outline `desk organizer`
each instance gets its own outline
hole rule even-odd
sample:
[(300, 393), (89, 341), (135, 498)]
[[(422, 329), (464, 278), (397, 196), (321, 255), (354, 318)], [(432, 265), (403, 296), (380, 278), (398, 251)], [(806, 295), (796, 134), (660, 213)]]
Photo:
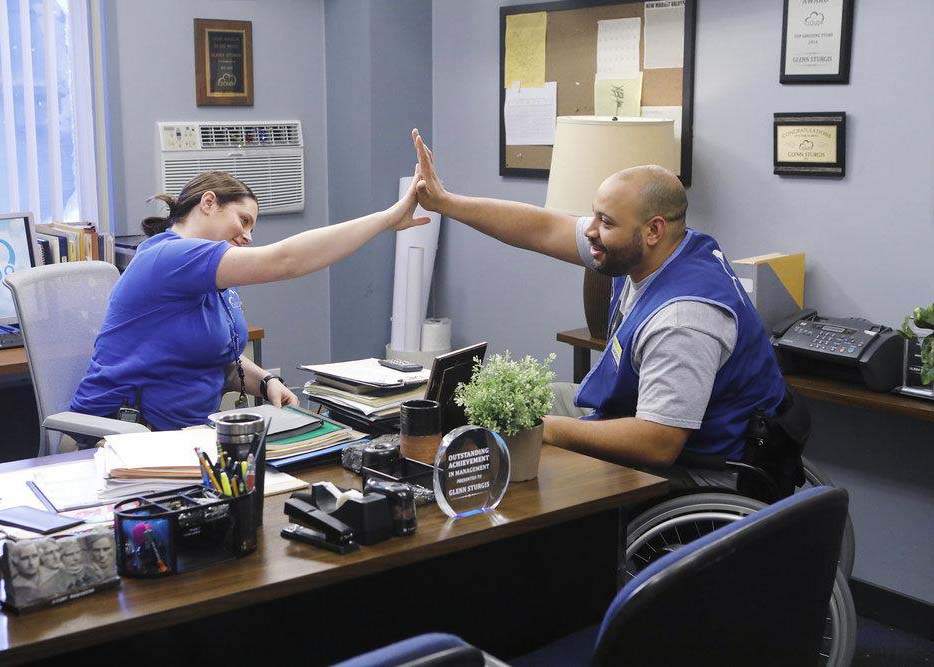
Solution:
[(362, 483), (362, 489), (366, 488), (367, 481), (371, 478), (392, 482), (399, 482), (407, 484), (411, 489), (415, 498), (415, 503), (420, 506), (432, 503), (436, 500), (433, 489), (433, 480), (434, 466), (410, 459), (400, 457), (391, 467), (385, 470), (378, 470), (365, 466), (361, 467)]
[(257, 526), (255, 514), (254, 491), (235, 497), (226, 497), (200, 486), (192, 486), (168, 492), (129, 499), (117, 504), (114, 509), (114, 528), (117, 545), (117, 570), (122, 577), (155, 578), (184, 572), (245, 555), (257, 548)]

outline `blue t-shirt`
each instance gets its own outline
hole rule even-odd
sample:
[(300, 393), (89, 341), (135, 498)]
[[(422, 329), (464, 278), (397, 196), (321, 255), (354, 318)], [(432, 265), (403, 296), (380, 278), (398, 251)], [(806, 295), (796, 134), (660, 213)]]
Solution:
[(71, 405), (72, 411), (101, 416), (111, 416), (124, 405), (138, 407), (147, 421), (159, 431), (205, 423), (207, 415), (217, 410), (225, 382), (225, 368), (241, 354), (247, 342), (247, 327), (239, 296), (234, 288), (221, 291), (216, 288), (217, 267), (223, 255), (231, 246), (228, 242), (186, 238), (168, 230), (144, 241), (111, 294), (106, 315), (97, 339), (88, 371), (75, 393)]

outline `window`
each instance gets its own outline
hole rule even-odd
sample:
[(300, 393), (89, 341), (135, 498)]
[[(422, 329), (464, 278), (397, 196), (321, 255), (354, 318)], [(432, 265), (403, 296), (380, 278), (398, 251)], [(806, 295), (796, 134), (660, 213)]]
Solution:
[(38, 222), (87, 220), (97, 222), (96, 170), (94, 156), (87, 8), (86, 0), (0, 0), (0, 165), (0, 211), (31, 211)]

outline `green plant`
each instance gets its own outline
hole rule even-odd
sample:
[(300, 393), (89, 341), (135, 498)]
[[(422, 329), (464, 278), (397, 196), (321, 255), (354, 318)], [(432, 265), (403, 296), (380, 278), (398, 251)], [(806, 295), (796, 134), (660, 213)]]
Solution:
[[(913, 340), (919, 338), (911, 325), (911, 321), (918, 328), (934, 331), (934, 303), (924, 308), (919, 307), (915, 308), (912, 314), (906, 316), (899, 331), (902, 336), (909, 340)], [(923, 385), (931, 384), (934, 380), (934, 335), (930, 334), (921, 339), (921, 350), (920, 354), (922, 363), (921, 380)]]
[(550, 384), (554, 381), (555, 373), (549, 368), (556, 355), (551, 353), (542, 364), (529, 355), (520, 360), (512, 360), (508, 349), (503, 355), (495, 354), (482, 364), (476, 359), (470, 384), (458, 384), (455, 394), (455, 402), (464, 408), (470, 422), (508, 436), (514, 435), (520, 431), (537, 426), (551, 407), (554, 397)]

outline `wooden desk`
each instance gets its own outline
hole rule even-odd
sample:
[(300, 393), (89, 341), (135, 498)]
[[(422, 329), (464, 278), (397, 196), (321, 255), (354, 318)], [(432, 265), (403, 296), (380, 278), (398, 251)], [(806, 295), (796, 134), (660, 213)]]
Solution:
[[(22, 346), (14, 348), (0, 349), (0, 377), (21, 375), (29, 373), (25, 350)], [(264, 328), (250, 325), (248, 329), (248, 340), (253, 343), (254, 353), (254, 361), (262, 367), (262, 340), (264, 336)]]
[[(853, 407), (860, 407), (883, 413), (906, 416), (934, 422), (934, 402), (897, 394), (875, 392), (857, 385), (836, 380), (802, 374), (786, 374), (785, 378), (788, 384), (796, 389), (805, 397)], [(590, 350), (602, 351), (607, 341), (591, 337), (586, 327), (557, 333), (557, 341), (572, 345), (574, 349), (574, 382), (580, 383), (590, 369)]]
[[(326, 664), (424, 630), (447, 630), (506, 657), (598, 620), (615, 593), (615, 574), (621, 522), (618, 507), (661, 495), (667, 488), (666, 480), (560, 449), (544, 447), (538, 480), (512, 484), (497, 512), (450, 521), (435, 506), (418, 509), (418, 533), (408, 538), (394, 538), (344, 556), (279, 538), (278, 533), (286, 521), (283, 495), (267, 498), (257, 552), (242, 559), (195, 572), (157, 580), (123, 579), (121, 588), (20, 617), (0, 612), (0, 664), (31, 661), (78, 650), (62, 659), (62, 664), (83, 664), (106, 657), (136, 664), (191, 662), (203, 644), (228, 646), (247, 631), (247, 646), (234, 662), (275, 657), (283, 664)], [(335, 464), (298, 473), (306, 481), (329, 479), (341, 486), (359, 488), (359, 479)], [(0, 471), (37, 464), (32, 460), (1, 465)], [(82, 452), (58, 456), (59, 460), (88, 455)], [(280, 659), (281, 649), (294, 655)]]

